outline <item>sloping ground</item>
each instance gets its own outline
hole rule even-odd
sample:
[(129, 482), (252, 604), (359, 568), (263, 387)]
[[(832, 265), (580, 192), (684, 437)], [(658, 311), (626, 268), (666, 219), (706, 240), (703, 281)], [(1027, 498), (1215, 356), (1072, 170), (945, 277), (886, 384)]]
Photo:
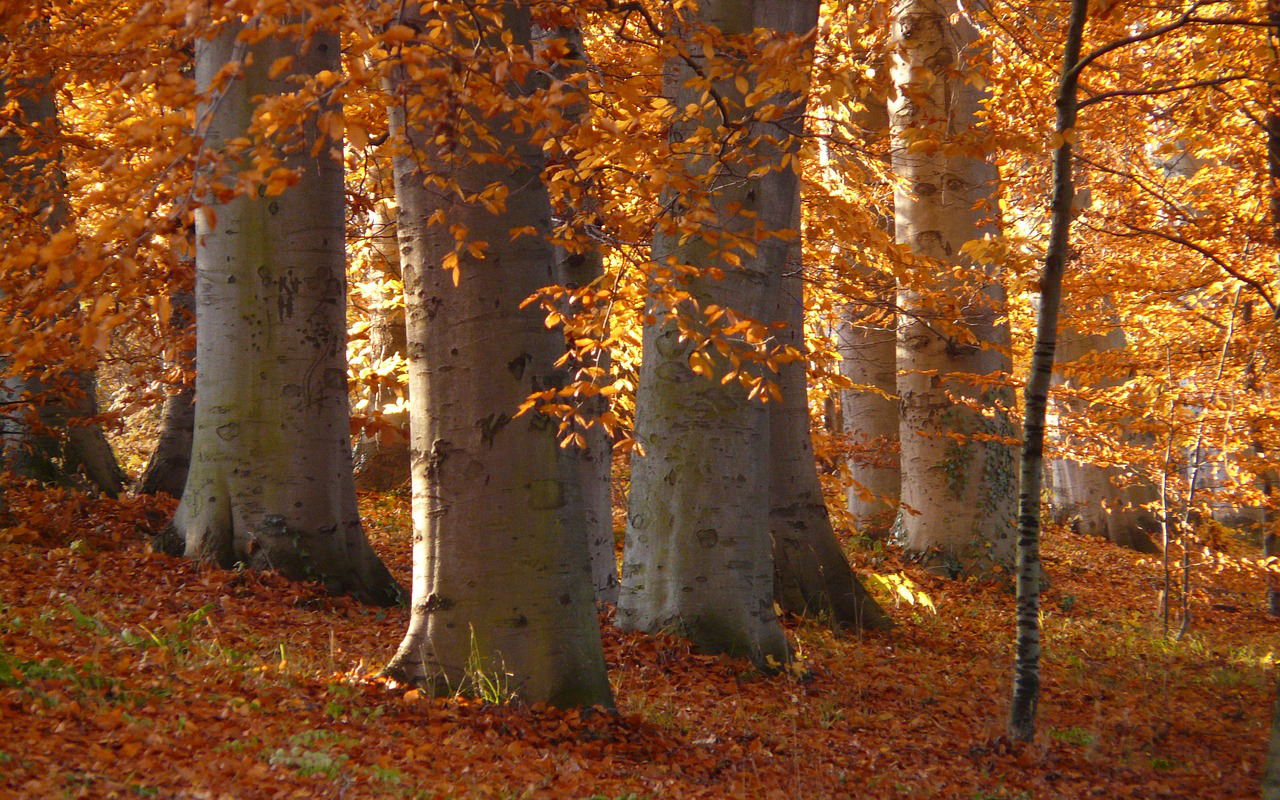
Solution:
[[(804, 668), (765, 678), (742, 662), (691, 654), (679, 640), (621, 634), (606, 625), (606, 648), (620, 712), (616, 717), (495, 706), (479, 700), (430, 700), (372, 677), (400, 640), (404, 611), (371, 610), (273, 576), (204, 570), (148, 551), (144, 536), (166, 517), (150, 500), (100, 501), (65, 492), (11, 492), (11, 517), (0, 529), (0, 797), (356, 798), (693, 797), (1256, 798), (1272, 694), (1277, 622), (1264, 615), (1258, 571), (1230, 559), (1196, 571), (1192, 632), (1179, 643), (1164, 642), (1157, 610), (1161, 565), (1102, 543), (1050, 535), (1045, 558), (1053, 584), (1045, 606), (1045, 683), (1039, 740), (1031, 747), (1012, 746), (1002, 734), (1011, 680), (1013, 597), (999, 587), (941, 581), (909, 568), (907, 574), (938, 608), (898, 607), (899, 628), (887, 635), (836, 637), (810, 622), (788, 624)], [(386, 495), (364, 499), (376, 544), (395, 570), (408, 580), (408, 500)], [(862, 565), (883, 573), (902, 569), (883, 553)]]

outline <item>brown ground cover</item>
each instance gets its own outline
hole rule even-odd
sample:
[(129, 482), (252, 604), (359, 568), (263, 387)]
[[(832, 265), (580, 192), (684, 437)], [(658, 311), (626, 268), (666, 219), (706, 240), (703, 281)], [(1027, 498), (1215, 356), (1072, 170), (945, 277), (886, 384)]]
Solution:
[[(17, 489), (0, 529), (0, 797), (377, 798), (957, 797), (962, 798), (1256, 798), (1274, 684), (1278, 622), (1264, 614), (1261, 572), (1245, 558), (1196, 553), (1189, 634), (1176, 642), (1163, 637), (1157, 603), (1164, 576), (1159, 561), (1053, 530), (1046, 537), (1045, 661), (1039, 737), (1030, 747), (1011, 744), (1004, 734), (1012, 664), (1013, 596), (1000, 585), (945, 581), (900, 563), (891, 549), (855, 553), (863, 573), (904, 574), (937, 608), (887, 601), (899, 625), (891, 633), (841, 637), (810, 621), (787, 620), (799, 665), (776, 676), (761, 675), (744, 662), (694, 654), (676, 638), (620, 634), (602, 617), (618, 715), (586, 715), (460, 698), (429, 699), (375, 677), (403, 634), (406, 611), (371, 609), (274, 576), (210, 570), (150, 552), (146, 539), (170, 510), (149, 500), (99, 501), (68, 492)], [(362, 498), (371, 534), (387, 562), (408, 582), (408, 499), (385, 494)], [(493, 676), (494, 699), (502, 694), (501, 676)]]

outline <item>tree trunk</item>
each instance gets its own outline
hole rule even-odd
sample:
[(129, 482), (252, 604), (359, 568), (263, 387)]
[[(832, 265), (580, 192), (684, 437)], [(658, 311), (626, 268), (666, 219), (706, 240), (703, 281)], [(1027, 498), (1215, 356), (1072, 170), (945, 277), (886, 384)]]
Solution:
[[(299, 140), (278, 144), (274, 154), (299, 176), (296, 184), (276, 194), (267, 188), (210, 205), (197, 214), (197, 401), (191, 470), (168, 540), (179, 539), (186, 556), (228, 567), (241, 563), (260, 569), (274, 569), (294, 579), (321, 579), (331, 591), (348, 591), (368, 602), (395, 603), (401, 591), (365, 538), (353, 487), (346, 374), (345, 261), (341, 142), (320, 141), (314, 115), (297, 128)], [(215, 91), (200, 111), (211, 119), (205, 147), (244, 168), (243, 157), (228, 140), (248, 135), (259, 97), (274, 98), (297, 89), (299, 78), (340, 69), (338, 36), (317, 31), (305, 41), (271, 35), (249, 48), (235, 40), (243, 24), (231, 21), (213, 40), (201, 43), (197, 55), (197, 85), (208, 93), (220, 69), (237, 62), (236, 77)], [(293, 67), (273, 79), (267, 75), (274, 62), (292, 55)], [(238, 174), (222, 176), (222, 184), (234, 185)]]
[(1053, 184), (1050, 208), (1051, 227), (1041, 280), (1041, 292), (1035, 340), (1024, 396), (1025, 409), (1018, 518), (1017, 569), (1016, 661), (1009, 728), (1012, 738), (1030, 742), (1034, 736), (1040, 686), (1040, 629), (1039, 624), (1041, 581), (1040, 541), (1041, 487), (1046, 410), (1053, 369), (1063, 279), (1068, 257), (1073, 192), (1073, 158), (1070, 132), (1074, 129), (1077, 116), (1076, 101), (1083, 33), (1088, 13), (1088, 0), (1073, 0), (1064, 47), (1062, 69), (1056, 99), (1056, 138), (1060, 142), (1053, 156)]
[[(894, 7), (892, 72), (896, 93), (890, 104), (894, 170), (899, 182), (895, 191), (896, 239), (938, 266), (929, 287), (901, 284), (899, 291), (898, 353), (903, 514), (899, 518), (906, 547), (923, 555), (934, 568), (950, 574), (979, 574), (1012, 566), (1014, 551), (1013, 517), (1016, 488), (1013, 448), (1006, 441), (1015, 435), (1006, 409), (1013, 407), (1011, 391), (983, 387), (973, 376), (1002, 376), (1010, 371), (1008, 326), (999, 320), (1005, 304), (1004, 288), (961, 253), (964, 243), (994, 232), (998, 176), (992, 162), (961, 155), (946, 155), (951, 146), (977, 136), (980, 93), (962, 74), (974, 57), (975, 32), (952, 0), (898, 0)], [(952, 278), (949, 265), (956, 265), (974, 277), (964, 280)]]
[[(1138, 506), (1143, 500), (1141, 486), (1121, 488), (1121, 469), (1070, 459), (1062, 459), (1055, 468), (1061, 480), (1056, 501), (1061, 504), (1059, 509), (1077, 533), (1108, 539), (1118, 545), (1153, 555), (1159, 550), (1144, 528), (1144, 512)], [(1056, 350), (1058, 362), (1065, 366), (1094, 353), (1124, 348), (1124, 333), (1118, 327), (1106, 334), (1085, 334), (1070, 328), (1061, 332)], [(1082, 416), (1089, 412), (1084, 402), (1069, 400), (1063, 404), (1060, 423), (1065, 413)], [(1055, 377), (1054, 384), (1075, 388), (1079, 385), (1078, 381), (1059, 372)], [(1096, 383), (1094, 388), (1105, 388), (1115, 385), (1114, 381), (1104, 380)]]
[[(697, 19), (681, 19), (689, 59), (673, 58), (663, 91), (679, 112), (672, 119), (669, 142), (682, 151), (683, 169), (703, 188), (683, 193), (676, 210), (692, 210), (694, 219), (672, 219), (654, 239), (655, 289), (662, 290), (664, 265), (686, 265), (693, 271), (677, 283), (694, 301), (675, 304), (671, 314), (655, 307), (645, 328), (637, 397), (636, 438), (644, 452), (633, 457), (619, 621), (623, 630), (672, 631), (688, 638), (704, 651), (751, 657), (760, 666), (777, 666), (789, 657), (787, 643), (773, 608), (774, 567), (770, 539), (770, 414), (730, 373), (741, 368), (713, 346), (695, 354), (693, 340), (682, 336), (676, 313), (701, 336), (724, 339), (699, 312), (714, 305), (755, 321), (771, 320), (790, 246), (785, 232), (793, 230), (797, 180), (793, 169), (776, 169), (789, 146), (768, 141), (788, 142), (787, 127), (735, 119), (730, 108), (741, 108), (752, 76), (717, 75), (710, 85), (723, 103), (709, 102), (693, 76), (727, 55), (724, 49), (713, 55), (704, 26), (728, 35), (749, 33), (755, 26), (782, 31), (809, 31), (817, 14), (816, 2), (772, 4), (747, 0), (710, 0), (699, 5)], [(750, 125), (754, 146), (743, 160), (722, 157), (719, 136), (699, 137), (696, 131)], [(787, 107), (782, 119), (798, 119), (803, 112), (803, 95), (767, 100)], [(758, 249), (732, 253), (734, 237), (750, 238)], [(765, 174), (748, 174), (753, 167), (775, 168)], [(691, 354), (702, 371), (695, 375)]]
[[(620, 588), (612, 510), (612, 441), (602, 426), (593, 425), (581, 433), (586, 445), (575, 446), (579, 472), (576, 488), (581, 494), (592, 568), (592, 583), (598, 604), (616, 604)], [(568, 289), (584, 289), (593, 285), (604, 275), (603, 251), (589, 240), (580, 226), (592, 224), (595, 200), (588, 185), (576, 201), (571, 197), (562, 198), (564, 212), (573, 218), (576, 238), (573, 247), (556, 244), (557, 282)], [(585, 48), (581, 29), (577, 27), (561, 27), (553, 29), (534, 29), (538, 40), (561, 39), (569, 51), (552, 71), (554, 77), (567, 83), (571, 99), (560, 107), (560, 112), (572, 128), (581, 125), (589, 109), (589, 87), (585, 73)], [(570, 379), (577, 379), (581, 368), (594, 368), (607, 371), (609, 367), (608, 352), (600, 348), (593, 354), (589, 364), (572, 357), (566, 366)], [(610, 409), (606, 396), (596, 395), (580, 401), (582, 413), (588, 416), (598, 415)], [(566, 307), (563, 312), (568, 316), (574, 312)]]
[[(866, 303), (848, 302), (843, 309), (836, 345), (841, 356), (841, 374), (855, 386), (840, 393), (843, 428), (851, 447), (848, 465), (853, 482), (846, 494), (846, 505), (859, 529), (874, 535), (888, 534), (899, 512), (901, 479), (897, 385), (897, 355), (894, 287), (892, 277), (855, 263), (855, 278), (865, 287)], [(856, 128), (863, 132), (864, 144), (887, 164), (890, 129), (885, 90), (890, 86), (884, 70), (879, 70), (873, 95), (867, 98), (865, 108), (850, 107)], [(893, 214), (875, 211), (883, 229), (892, 236), (894, 229)]]
[[(888, 617), (862, 585), (854, 573), (833, 530), (819, 479), (812, 444), (805, 361), (797, 360), (781, 365), (778, 377), (782, 401), (769, 404), (770, 472), (769, 519), (775, 565), (775, 599), (782, 609), (795, 613), (826, 618), (835, 626), (856, 629), (887, 629), (893, 625)], [(776, 333), (779, 343), (805, 353), (803, 287), (797, 248), (797, 257), (783, 276), (774, 319), (787, 325)]]
[(1261, 790), (1261, 800), (1280, 800), (1280, 684), (1278, 684), (1276, 698), (1273, 704), (1273, 713), (1271, 722), (1270, 741), (1264, 767)]
[[(407, 336), (402, 290), (392, 287), (402, 279), (397, 237), (396, 209), (386, 200), (377, 203), (366, 216), (366, 229), (371, 238), (370, 247), (369, 280), (377, 287), (369, 299), (372, 316), (368, 332), (370, 357), (383, 366), (399, 363), (407, 358)], [(405, 486), (410, 480), (410, 461), (407, 412), (384, 413), (383, 408), (399, 399), (397, 393), (383, 384), (367, 398), (367, 414), (377, 417), (377, 424), (357, 435), (354, 444), (355, 483), (358, 489), (385, 491)], [(377, 161), (385, 155), (378, 152), (368, 173), (379, 195), (393, 192), (393, 181)], [(393, 382), (395, 373), (388, 374), (384, 371), (378, 378), (383, 383)]]
[[(167, 395), (163, 405), (159, 438), (139, 481), (137, 493), (152, 495), (162, 492), (179, 499), (182, 495), (190, 467), (195, 420), (195, 387), (189, 383), (185, 383)], [(176, 335), (192, 332), (195, 322), (195, 297), (189, 288), (172, 293), (170, 324)], [(177, 366), (194, 368), (196, 353), (191, 349)]]
[(885, 324), (876, 310), (858, 310), (851, 304), (846, 306), (838, 336), (838, 345), (841, 356), (841, 375), (855, 384), (855, 388), (840, 392), (844, 431), (850, 440), (851, 454), (849, 465), (853, 483), (847, 491), (847, 506), (859, 528), (868, 533), (881, 534), (889, 531), (898, 512), (901, 478), (899, 459), (899, 424), (896, 379), (896, 329), (892, 320)]
[[(1266, 118), (1268, 171), (1270, 182), (1269, 206), (1273, 243), (1280, 246), (1280, 78), (1276, 78), (1275, 68), (1280, 66), (1280, 0), (1268, 0), (1269, 42), (1272, 49), (1273, 72), (1268, 86), (1270, 107)], [(1276, 532), (1277, 515), (1271, 504), (1278, 474), (1269, 469), (1262, 478), (1266, 497), (1262, 515), (1262, 546), (1264, 558), (1280, 556), (1280, 539)], [(1280, 582), (1269, 572), (1266, 591), (1268, 611), (1271, 615), (1280, 617)], [(1273, 726), (1271, 762), (1275, 770), (1275, 783), (1280, 784), (1280, 758), (1277, 754), (1277, 735)]]
[[(56, 356), (6, 377), (0, 385), (0, 467), (42, 482), (65, 485), (90, 485), (113, 497), (122, 491), (125, 478), (100, 424), (91, 421), (99, 412), (96, 396), (96, 372), (89, 364), (96, 360), (95, 354), (81, 350), (71, 354), (69, 364), (58, 363)], [(66, 204), (66, 183), (59, 160), (61, 151), (55, 87), (47, 74), (36, 78), (0, 76), (0, 101), (8, 101), (9, 112), (0, 121), (0, 175), (10, 215), (0, 229), (9, 245), (17, 249), (25, 238), (33, 249), (47, 243), (51, 236), (72, 230)], [(43, 46), (38, 24), (27, 43)], [(67, 298), (66, 313), (74, 313), (75, 298)], [(7, 373), (14, 365), (6, 358), (0, 364)], [(16, 42), (4, 40), (4, 47), (13, 48)]]
[[(537, 413), (517, 414), (529, 394), (562, 384), (563, 374), (554, 364), (564, 350), (561, 333), (546, 328), (537, 310), (520, 308), (527, 296), (556, 281), (549, 196), (540, 178), (543, 152), (508, 111), (488, 117), (484, 130), (452, 129), (449, 136), (471, 138), (471, 151), (456, 151), (457, 137), (441, 143), (436, 133), (459, 119), (482, 119), (481, 109), (520, 98), (527, 86), (507, 94), (472, 96), (484, 88), (459, 75), (445, 86), (424, 77), (418, 61), (429, 50), (406, 47), (406, 61), (390, 78), (391, 122), (409, 341), (414, 548), (413, 612), (406, 636), (384, 673), (400, 681), (427, 684), (436, 692), (464, 691), (494, 700), (510, 697), (562, 706), (612, 705), (592, 593), (583, 511), (571, 498), (578, 475), (576, 457), (558, 447), (556, 422)], [(522, 5), (505, 4), (502, 30), (451, 27), (454, 46), (489, 57), (505, 72), (506, 45), (495, 47), (504, 32), (517, 52), (530, 47), (530, 20)], [(484, 188), (502, 186), (505, 202), (495, 211), (473, 198)], [(412, 5), (400, 19), (420, 32), (427, 29), (433, 19)], [(449, 226), (463, 226), (468, 238), (459, 244)], [(538, 234), (513, 237), (511, 231), (529, 227)], [(447, 96), (457, 115), (439, 100)], [(456, 259), (457, 272), (443, 267)]]

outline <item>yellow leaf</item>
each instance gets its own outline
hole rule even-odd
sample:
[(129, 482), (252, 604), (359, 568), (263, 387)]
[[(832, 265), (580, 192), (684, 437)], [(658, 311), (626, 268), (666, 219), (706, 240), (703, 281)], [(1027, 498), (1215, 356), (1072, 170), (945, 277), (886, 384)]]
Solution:
[(367, 129), (361, 124), (353, 120), (348, 120), (346, 125), (347, 131), (347, 137), (352, 147), (359, 149), (364, 149), (368, 147), (369, 143), (369, 138)]
[(410, 41), (415, 37), (415, 33), (414, 29), (406, 25), (400, 24), (390, 26), (381, 36), (384, 42), (393, 43), (401, 43)]
[(294, 59), (292, 55), (287, 55), (274, 60), (268, 72), (268, 78), (275, 79), (291, 66)]

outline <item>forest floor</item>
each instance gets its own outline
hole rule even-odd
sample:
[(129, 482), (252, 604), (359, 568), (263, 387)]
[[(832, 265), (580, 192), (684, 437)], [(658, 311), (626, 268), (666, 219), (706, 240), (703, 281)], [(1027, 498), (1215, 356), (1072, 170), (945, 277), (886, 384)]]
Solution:
[[(1276, 677), (1277, 621), (1265, 615), (1261, 577), (1243, 558), (1218, 558), (1194, 570), (1190, 630), (1177, 642), (1164, 636), (1157, 601), (1164, 577), (1160, 561), (1051, 530), (1045, 540), (1044, 679), (1037, 741), (1025, 747), (1011, 743), (1004, 732), (1011, 682), (1014, 598), (1000, 585), (947, 581), (898, 563), (891, 549), (855, 554), (863, 573), (903, 574), (937, 606), (888, 603), (898, 626), (887, 634), (837, 636), (812, 621), (786, 621), (803, 668), (765, 677), (741, 661), (694, 654), (676, 638), (620, 634), (603, 615), (606, 652), (619, 714), (591, 716), (457, 698), (429, 699), (375, 677), (404, 633), (406, 611), (371, 609), (271, 575), (211, 570), (150, 552), (145, 535), (163, 523), (170, 508), (148, 500), (104, 501), (60, 491), (19, 490), (10, 494), (11, 519), (0, 530), (0, 797), (316, 798), (828, 798), (1256, 798)], [(410, 522), (403, 495), (363, 497), (370, 534), (388, 564), (408, 583)]]

